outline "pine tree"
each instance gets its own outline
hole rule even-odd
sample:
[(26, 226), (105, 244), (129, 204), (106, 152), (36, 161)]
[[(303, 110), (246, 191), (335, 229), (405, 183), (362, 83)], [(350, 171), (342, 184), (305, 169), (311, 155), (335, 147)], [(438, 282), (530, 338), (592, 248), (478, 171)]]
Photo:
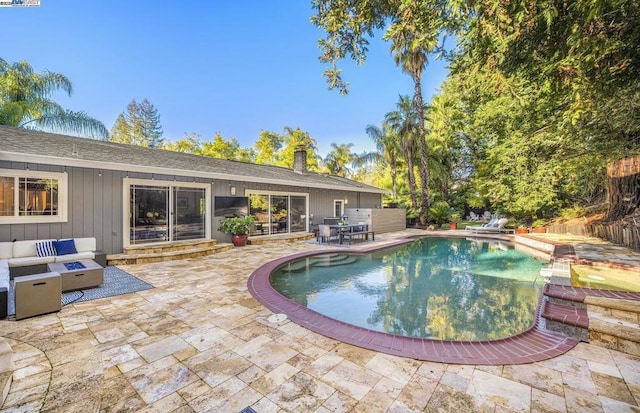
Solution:
[(111, 130), (110, 140), (114, 142), (158, 148), (162, 146), (163, 142), (162, 136), (163, 132), (160, 122), (160, 117), (155, 107), (146, 98), (139, 104), (133, 99), (127, 106), (127, 110), (119, 115), (114, 125)]

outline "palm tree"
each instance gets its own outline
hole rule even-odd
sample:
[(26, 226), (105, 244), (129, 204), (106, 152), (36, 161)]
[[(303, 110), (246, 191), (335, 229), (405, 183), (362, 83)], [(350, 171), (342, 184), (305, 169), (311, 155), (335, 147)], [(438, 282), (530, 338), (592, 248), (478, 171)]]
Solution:
[(416, 182), (414, 170), (414, 159), (416, 152), (416, 140), (418, 120), (414, 104), (408, 96), (400, 96), (397, 106), (397, 110), (386, 114), (385, 121), (389, 126), (395, 135), (399, 137), (399, 144), (404, 154), (407, 164), (411, 198), (411, 208), (417, 209), (417, 195)]
[(396, 65), (401, 66), (402, 70), (411, 76), (414, 84), (414, 101), (417, 119), (417, 139), (420, 150), (420, 176), (422, 184), (422, 194), (420, 210), (420, 224), (425, 225), (428, 211), (429, 193), (428, 189), (429, 171), (423, 98), (421, 87), (422, 74), (428, 62), (427, 55), (437, 48), (439, 29), (437, 18), (438, 10), (433, 9), (438, 6), (429, 2), (425, 5), (421, 2), (406, 2), (400, 7), (398, 18), (391, 26), (385, 35), (385, 39), (392, 42), (391, 51), (394, 55)]
[(368, 125), (366, 128), (366, 132), (375, 144), (377, 151), (370, 154), (365, 155), (365, 159), (367, 160), (371, 158), (385, 163), (389, 166), (392, 184), (392, 197), (395, 202), (397, 198), (397, 174), (398, 160), (400, 149), (397, 141), (397, 137), (387, 122), (383, 122), (382, 128), (372, 125)]
[(72, 85), (68, 78), (61, 74), (47, 71), (42, 74), (34, 73), (33, 68), (26, 61), (10, 64), (0, 58), (0, 124), (21, 128), (68, 132), (78, 134), (82, 134), (101, 139), (108, 139), (108, 130), (101, 122), (89, 116), (84, 111), (77, 112), (66, 110), (49, 98), (53, 93), (60, 90), (70, 96), (72, 92)]
[(339, 176), (345, 177), (351, 172), (347, 165), (351, 164), (358, 163), (357, 156), (351, 153), (352, 143), (338, 145), (334, 143), (331, 143), (332, 150), (329, 153), (324, 160), (325, 165), (331, 174)]

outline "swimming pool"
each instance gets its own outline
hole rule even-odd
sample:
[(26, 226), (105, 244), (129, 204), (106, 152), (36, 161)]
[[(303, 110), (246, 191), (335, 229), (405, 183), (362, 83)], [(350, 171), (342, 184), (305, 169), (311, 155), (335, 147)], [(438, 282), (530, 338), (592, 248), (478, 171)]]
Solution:
[(499, 241), (458, 238), (422, 238), (401, 246), (373, 251), (365, 254), (351, 254), (344, 251), (307, 257), (285, 263), (272, 271), (269, 280), (272, 287), (291, 300), (314, 311), (347, 324), (391, 334), (410, 337), (463, 341), (496, 340), (521, 333), (534, 325), (537, 305), (543, 281), (539, 275), (543, 262), (516, 251), (512, 245)]

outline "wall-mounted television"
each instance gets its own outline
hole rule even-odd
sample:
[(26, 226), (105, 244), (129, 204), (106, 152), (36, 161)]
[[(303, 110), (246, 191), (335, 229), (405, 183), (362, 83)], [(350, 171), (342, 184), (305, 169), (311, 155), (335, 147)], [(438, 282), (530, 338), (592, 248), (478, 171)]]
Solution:
[(249, 197), (222, 196), (214, 196), (214, 216), (219, 217), (246, 216), (249, 212)]

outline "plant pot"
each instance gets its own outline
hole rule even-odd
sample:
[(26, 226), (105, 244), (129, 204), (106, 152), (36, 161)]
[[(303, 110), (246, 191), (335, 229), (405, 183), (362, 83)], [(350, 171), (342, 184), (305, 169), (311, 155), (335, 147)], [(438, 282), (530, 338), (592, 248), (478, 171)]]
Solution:
[(450, 225), (450, 229), (452, 230), (456, 230), (457, 228), (457, 222), (451, 222)]
[(234, 246), (239, 247), (247, 245), (248, 235), (244, 234), (245, 235), (232, 235), (232, 242)]
[(529, 229), (527, 228), (517, 228), (515, 232), (517, 234), (527, 234), (529, 233)]
[(533, 227), (533, 232), (536, 233), (546, 233), (547, 231), (546, 227), (535, 227), (534, 229)]

